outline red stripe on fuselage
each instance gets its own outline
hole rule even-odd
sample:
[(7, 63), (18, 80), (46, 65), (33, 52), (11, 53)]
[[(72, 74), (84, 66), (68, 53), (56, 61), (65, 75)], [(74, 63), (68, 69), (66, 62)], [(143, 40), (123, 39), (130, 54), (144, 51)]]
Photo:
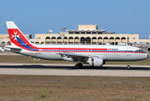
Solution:
[(142, 53), (140, 52), (110, 52), (106, 51), (106, 52), (101, 51), (97, 52), (89, 51), (34, 51), (37, 52), (49, 52), (62, 53), (60, 52), (69, 53)]

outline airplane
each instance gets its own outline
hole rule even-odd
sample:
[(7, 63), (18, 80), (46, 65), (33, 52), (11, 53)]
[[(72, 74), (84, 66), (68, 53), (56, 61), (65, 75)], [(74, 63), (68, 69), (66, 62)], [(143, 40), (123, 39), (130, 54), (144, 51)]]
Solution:
[[(24, 35), (16, 25), (13, 21), (6, 21), (6, 24), (8, 31), (11, 43), (11, 45), (10, 46), (6, 46), (5, 49), (8, 49), (13, 52), (24, 55), (29, 56), (36, 58), (42, 59), (53, 60), (61, 60), (72, 61), (76, 62), (75, 66), (76, 68), (80, 68), (84, 66), (82, 65), (86, 63), (91, 67), (97, 67), (101, 68), (107, 61), (134, 61), (143, 60), (149, 58), (149, 55), (145, 52), (139, 48), (131, 46), (126, 46), (108, 45), (64, 45), (66, 44), (60, 45), (39, 45), (31, 43)], [(128, 68), (130, 67), (128, 64)]]

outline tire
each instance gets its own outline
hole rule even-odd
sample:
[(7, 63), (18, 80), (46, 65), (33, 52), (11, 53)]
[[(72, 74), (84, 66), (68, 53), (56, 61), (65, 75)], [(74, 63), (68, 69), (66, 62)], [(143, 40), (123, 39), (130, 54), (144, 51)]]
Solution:
[(82, 68), (83, 66), (83, 64), (81, 63), (79, 63), (75, 65), (75, 68)]

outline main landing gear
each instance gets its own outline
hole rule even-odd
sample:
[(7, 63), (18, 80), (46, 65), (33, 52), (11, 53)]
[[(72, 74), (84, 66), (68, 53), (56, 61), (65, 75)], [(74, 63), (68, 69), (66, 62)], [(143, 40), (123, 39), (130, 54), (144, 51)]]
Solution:
[(83, 66), (83, 64), (81, 63), (77, 63), (75, 66), (75, 68), (82, 68)]
[(130, 65), (129, 61), (127, 61), (127, 69), (130, 69), (131, 68)]

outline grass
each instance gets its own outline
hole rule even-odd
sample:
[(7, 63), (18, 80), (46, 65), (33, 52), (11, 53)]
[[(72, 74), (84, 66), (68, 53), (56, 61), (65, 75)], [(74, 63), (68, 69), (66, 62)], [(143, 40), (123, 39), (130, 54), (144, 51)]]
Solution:
[(49, 90), (45, 89), (40, 89), (39, 92), (39, 96), (42, 98), (46, 98), (48, 96), (49, 92)]
[[(74, 62), (65, 61), (61, 60), (39, 60), (35, 61), (34, 58), (28, 57), (29, 56), (12, 55), (14, 56), (10, 55), (11, 56), (7, 55), (0, 55), (0, 63), (43, 63), (50, 64), (54, 63), (59, 64), (65, 63), (66, 64), (74, 64)], [(130, 64), (135, 65), (150, 65), (150, 57), (149, 59), (140, 61), (136, 61), (130, 62)], [(115, 62), (109, 61), (105, 63), (108, 64), (126, 64), (126, 62), (117, 61)]]
[(150, 78), (129, 78), (123, 77), (125, 78), (117, 77), (74, 77), (46, 76), (16, 76), (0, 75), (0, 101), (147, 101), (149, 100), (150, 90), (150, 86), (149, 88), (150, 82)]
[(39, 59), (35, 60), (34, 58), (28, 56), (18, 55), (0, 55), (0, 63), (49, 63), (47, 64), (51, 63), (55, 63), (59, 64), (66, 63), (74, 63), (72, 62), (67, 61), (55, 60), (45, 60)]

